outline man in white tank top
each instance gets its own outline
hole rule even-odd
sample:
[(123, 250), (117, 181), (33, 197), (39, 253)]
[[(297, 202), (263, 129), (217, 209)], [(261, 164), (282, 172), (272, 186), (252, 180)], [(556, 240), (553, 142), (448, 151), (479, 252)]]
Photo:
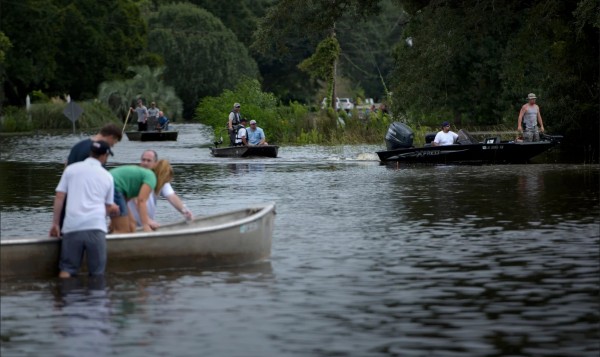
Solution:
[[(539, 141), (539, 132), (543, 133), (544, 129), (543, 123), (539, 107), (536, 103), (536, 97), (534, 93), (528, 93), (528, 103), (523, 105), (520, 111), (518, 119), (518, 131), (523, 133), (523, 140), (526, 142), (535, 142)], [(539, 124), (539, 131), (538, 130), (537, 124)]]

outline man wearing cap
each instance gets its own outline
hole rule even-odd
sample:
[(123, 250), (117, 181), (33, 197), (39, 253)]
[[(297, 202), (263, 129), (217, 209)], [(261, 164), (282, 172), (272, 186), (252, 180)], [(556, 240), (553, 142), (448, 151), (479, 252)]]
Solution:
[(233, 110), (230, 112), (228, 120), (228, 130), (230, 141), (230, 146), (235, 146), (237, 127), (239, 125), (241, 117), (240, 112), (240, 103), (234, 103)]
[(455, 144), (458, 138), (458, 134), (457, 134), (450, 130), (450, 126), (449, 122), (445, 121), (441, 124), (442, 130), (437, 133), (432, 143), (432, 146), (438, 146), (451, 145)]
[(63, 206), (67, 202), (66, 213), (62, 230), (63, 235), (59, 265), (59, 277), (67, 278), (78, 273), (85, 252), (90, 275), (103, 275), (106, 264), (106, 235), (107, 231), (106, 216), (119, 214), (119, 208), (114, 203), (114, 181), (112, 175), (102, 166), (108, 161), (108, 155), (113, 155), (108, 142), (104, 141), (93, 141), (89, 157), (82, 161), (74, 163), (65, 169), (57, 186), (53, 209), (53, 220), (49, 235), (53, 237), (61, 236), (60, 217)]
[(244, 118), (242, 118), (239, 125), (238, 130), (236, 135), (235, 146), (246, 146), (248, 145), (247, 136), (247, 130), (245, 127), (247, 120)]
[(540, 140), (537, 125), (539, 123), (539, 131), (544, 132), (544, 127), (539, 107), (536, 103), (536, 95), (533, 93), (528, 93), (528, 103), (524, 104), (521, 109), (519, 114), (517, 131), (523, 132), (523, 140), (526, 142), (536, 142)]
[(248, 145), (252, 146), (267, 145), (266, 138), (263, 129), (257, 126), (257, 122), (255, 120), (251, 120), (250, 123), (250, 127), (248, 130), (247, 128)]

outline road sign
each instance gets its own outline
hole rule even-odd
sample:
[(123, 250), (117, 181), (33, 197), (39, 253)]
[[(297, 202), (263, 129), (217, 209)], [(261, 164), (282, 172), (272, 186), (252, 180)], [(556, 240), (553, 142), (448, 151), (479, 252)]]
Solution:
[(75, 123), (81, 115), (83, 113), (83, 109), (73, 101), (70, 101), (67, 105), (63, 113), (68, 119), (72, 121), (73, 125), (73, 133), (75, 133)]

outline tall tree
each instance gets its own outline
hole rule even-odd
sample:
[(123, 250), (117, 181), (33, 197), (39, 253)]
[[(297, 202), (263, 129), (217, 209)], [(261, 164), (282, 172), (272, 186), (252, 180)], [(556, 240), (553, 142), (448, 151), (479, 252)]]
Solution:
[(0, 15), (2, 29), (13, 44), (13, 48), (7, 53), (6, 69), (7, 77), (4, 83), (7, 97), (13, 102), (22, 101), (26, 94), (35, 89), (40, 89), (50, 94), (70, 93), (73, 98), (92, 97), (95, 93), (98, 83), (104, 80), (122, 77), (128, 65), (137, 58), (144, 47), (146, 28), (140, 16), (137, 5), (131, 0), (112, 0), (100, 2), (93, 0), (25, 0), (14, 6), (3, 6)]
[(233, 32), (225, 27), (220, 20), (207, 11), (189, 3), (180, 3), (161, 6), (158, 11), (150, 17), (149, 22), (150, 30), (148, 38), (148, 47), (150, 51), (160, 54), (165, 59), (165, 82), (175, 87), (179, 96), (184, 101), (184, 114), (185, 118), (191, 118), (199, 99), (205, 96), (219, 94), (224, 89), (232, 89), (241, 76), (256, 78), (259, 75), (255, 61), (249, 55), (247, 50), (237, 39)]

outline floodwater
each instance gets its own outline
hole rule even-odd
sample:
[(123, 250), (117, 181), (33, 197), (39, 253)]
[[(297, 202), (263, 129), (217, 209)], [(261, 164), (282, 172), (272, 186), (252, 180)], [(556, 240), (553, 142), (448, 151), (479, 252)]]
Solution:
[[(106, 275), (105, 279), (27, 279), (2, 281), (0, 292), (1, 336), (0, 356), (75, 356), (135, 355), (214, 356), (598, 356), (600, 352), (600, 251), (599, 166), (538, 162), (527, 165), (469, 166), (380, 166), (374, 153), (384, 146), (305, 147), (282, 147), (277, 159), (217, 159), (209, 156), (210, 132), (200, 125), (179, 124), (180, 136), (177, 142), (146, 143), (123, 141), (116, 146), (110, 165), (137, 163), (143, 150), (151, 147), (174, 164), (176, 177), (173, 186), (194, 213), (203, 215), (269, 201), (278, 204), (271, 260), (250, 266), (204, 270), (148, 271)], [(1, 239), (46, 235), (50, 227), (52, 200), (68, 150), (82, 135), (44, 135), (0, 137), (0, 167)], [(181, 217), (166, 201), (160, 201), (157, 220), (166, 223)]]

